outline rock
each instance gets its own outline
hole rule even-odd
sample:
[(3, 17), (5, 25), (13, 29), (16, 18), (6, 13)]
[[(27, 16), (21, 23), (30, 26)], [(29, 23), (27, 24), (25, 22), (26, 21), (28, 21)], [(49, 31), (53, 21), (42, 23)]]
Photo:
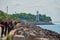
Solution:
[(31, 32), (28, 38), (28, 40), (36, 40), (36, 35), (32, 33)]
[[(37, 26), (28, 25), (26, 24), (22, 24), (18, 23), (16, 26), (16, 27), (13, 32), (9, 33), (13, 35), (13, 40), (60, 40), (60, 34), (57, 33), (49, 30), (43, 29)], [(15, 30), (16, 29), (18, 30)]]
[(25, 38), (25, 40), (28, 40), (29, 34), (29, 32), (24, 32), (23, 34)]
[(29, 32), (29, 29), (28, 28), (24, 28), (24, 32), (25, 31)]
[(22, 26), (21, 23), (20, 23), (16, 24), (17, 25), (13, 28), (15, 29), (20, 28)]
[(15, 34), (17, 30), (17, 29), (13, 30), (8, 34), (11, 36), (15, 35)]
[(25, 40), (25, 37), (22, 35), (15, 35), (13, 38), (13, 40)]
[(18, 31), (17, 33), (18, 35), (22, 35), (24, 33), (22, 31)]
[(49, 38), (36, 38), (36, 40), (49, 40)]

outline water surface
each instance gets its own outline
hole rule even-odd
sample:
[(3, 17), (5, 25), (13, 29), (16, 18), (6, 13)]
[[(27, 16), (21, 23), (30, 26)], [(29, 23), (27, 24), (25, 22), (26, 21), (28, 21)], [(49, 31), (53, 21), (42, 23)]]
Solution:
[(60, 34), (60, 22), (59, 24), (51, 25), (36, 25), (39, 26), (42, 28), (54, 31)]

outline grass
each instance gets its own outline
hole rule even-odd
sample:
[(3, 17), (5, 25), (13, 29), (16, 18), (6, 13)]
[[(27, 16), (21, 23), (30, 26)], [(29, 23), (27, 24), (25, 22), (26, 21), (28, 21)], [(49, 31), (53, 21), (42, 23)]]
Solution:
[(0, 39), (1, 40), (2, 40), (1, 36)]
[(11, 38), (8, 34), (6, 40), (11, 40)]

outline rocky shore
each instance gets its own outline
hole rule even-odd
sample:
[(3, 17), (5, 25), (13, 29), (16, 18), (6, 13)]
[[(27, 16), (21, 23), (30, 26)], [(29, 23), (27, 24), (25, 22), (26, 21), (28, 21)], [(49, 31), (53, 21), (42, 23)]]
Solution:
[(31, 24), (36, 25), (54, 25), (54, 23), (50, 22), (30, 22)]
[(19, 23), (13, 28), (15, 29), (11, 31), (9, 35), (10, 35), (11, 39), (12, 40), (60, 40), (60, 34), (57, 33), (49, 30), (43, 29), (40, 27), (28, 24), (23, 23)]

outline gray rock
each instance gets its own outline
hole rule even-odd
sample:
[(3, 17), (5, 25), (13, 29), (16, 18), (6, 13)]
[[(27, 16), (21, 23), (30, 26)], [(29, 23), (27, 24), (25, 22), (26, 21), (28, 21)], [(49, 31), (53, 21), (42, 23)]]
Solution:
[(13, 38), (13, 40), (25, 40), (25, 37), (22, 35), (15, 35)]
[(31, 32), (28, 38), (28, 40), (36, 40), (36, 35), (32, 33)]

